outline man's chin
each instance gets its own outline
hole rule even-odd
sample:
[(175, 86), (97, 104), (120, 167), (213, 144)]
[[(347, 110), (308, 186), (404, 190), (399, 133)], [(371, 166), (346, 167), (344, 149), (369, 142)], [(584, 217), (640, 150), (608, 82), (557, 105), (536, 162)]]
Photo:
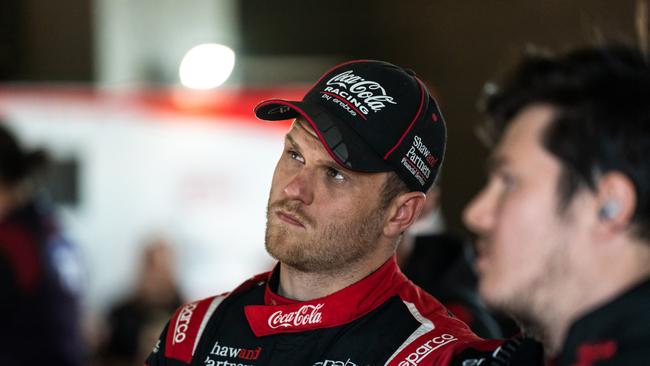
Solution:
[(283, 266), (287, 266), (295, 270), (306, 273), (318, 272), (320, 267), (319, 266), (296, 255), (290, 254), (283, 252), (274, 250), (274, 248), (267, 248), (267, 252), (275, 259), (280, 262)]
[[(309, 257), (304, 255), (305, 253), (300, 250), (296, 250), (296, 247), (286, 247), (287, 243), (286, 242), (279, 242), (267, 241), (266, 248), (267, 253), (276, 260), (280, 262), (283, 266), (287, 266), (304, 273), (319, 273), (331, 271), (334, 268), (331, 263), (321, 260), (324, 258)], [(282, 247), (278, 243), (282, 243)]]
[(498, 288), (489, 282), (483, 280), (479, 280), (478, 290), (479, 294), (485, 305), (491, 309), (505, 312), (507, 311), (506, 307), (511, 303), (508, 299), (507, 294), (500, 293)]
[(531, 312), (531, 305), (527, 301), (527, 295), (523, 294), (517, 294), (513, 292), (507, 292), (502, 288), (500, 293), (498, 289), (479, 285), (479, 294), (486, 306), (491, 310), (500, 312), (510, 317), (517, 322), (520, 327), (525, 327), (528, 335), (537, 335), (535, 330), (537, 322), (535, 314)]
[(287, 242), (287, 235), (267, 235), (265, 244), (265, 248), (268, 254), (276, 260), (289, 265), (293, 267), (296, 266), (300, 266), (301, 261), (297, 253), (292, 253), (291, 247), (293, 244)]

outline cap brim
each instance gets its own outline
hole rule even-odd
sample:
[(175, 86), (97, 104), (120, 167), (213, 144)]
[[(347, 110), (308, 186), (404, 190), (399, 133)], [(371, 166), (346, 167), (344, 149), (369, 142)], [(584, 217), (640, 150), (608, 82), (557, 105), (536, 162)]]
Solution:
[(318, 105), (313, 103), (273, 99), (262, 102), (255, 109), (255, 113), (258, 118), (268, 121), (278, 121), (301, 117), (309, 123), (332, 158), (340, 165), (352, 170), (364, 172), (382, 172), (394, 170), (379, 154), (370, 148), (366, 142), (351, 128)]

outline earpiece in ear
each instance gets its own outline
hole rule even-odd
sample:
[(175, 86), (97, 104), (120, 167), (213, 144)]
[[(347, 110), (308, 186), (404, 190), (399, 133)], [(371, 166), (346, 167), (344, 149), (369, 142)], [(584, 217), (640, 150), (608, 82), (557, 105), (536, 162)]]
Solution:
[(602, 219), (606, 220), (610, 220), (616, 217), (619, 212), (620, 207), (619, 206), (618, 202), (614, 200), (609, 200), (605, 202), (605, 204), (600, 208), (599, 213), (599, 217)]

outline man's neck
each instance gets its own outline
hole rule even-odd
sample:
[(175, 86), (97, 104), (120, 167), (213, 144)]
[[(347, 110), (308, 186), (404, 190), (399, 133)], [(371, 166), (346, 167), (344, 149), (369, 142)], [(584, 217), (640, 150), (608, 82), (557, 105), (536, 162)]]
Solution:
[[(572, 283), (573, 291), (562, 300), (558, 298), (555, 304), (553, 312), (550, 303), (544, 313), (548, 315), (542, 322), (544, 332), (541, 336), (547, 355), (553, 357), (557, 356), (565, 343), (571, 326), (578, 320), (599, 307), (616, 298), (634, 286), (650, 278), (650, 270), (647, 266), (648, 255), (646, 250), (637, 253), (637, 259), (645, 256), (644, 260), (631, 260), (625, 261), (626, 265), (610, 266), (604, 274), (593, 273), (584, 277), (582, 283)], [(594, 287), (594, 283), (599, 284)]]
[(308, 272), (302, 271), (283, 263), (280, 264), (280, 271), (278, 291), (279, 295), (289, 299), (303, 301), (307, 301), (324, 297), (343, 289), (363, 279), (373, 272), (386, 262), (391, 257), (379, 257), (355, 263), (345, 268), (328, 271), (314, 272)]

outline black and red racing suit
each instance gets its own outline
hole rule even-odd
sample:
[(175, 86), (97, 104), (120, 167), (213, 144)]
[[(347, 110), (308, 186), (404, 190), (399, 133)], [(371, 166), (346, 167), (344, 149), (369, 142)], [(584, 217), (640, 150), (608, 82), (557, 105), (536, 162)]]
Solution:
[(185, 305), (176, 312), (165, 328), (154, 350), (145, 363), (150, 366), (170, 365), (239, 366), (266, 365), (346, 366), (377, 365), (410, 366), (441, 365), (471, 365), (486, 364), (480, 360), (490, 354), (503, 342), (478, 338), (463, 322), (453, 316), (435, 299), (408, 280), (400, 271), (393, 257), (368, 277), (331, 295), (309, 301), (295, 301), (277, 295), (274, 291), (278, 284), (278, 267), (272, 272), (261, 274), (247, 281), (229, 294), (209, 298)]

